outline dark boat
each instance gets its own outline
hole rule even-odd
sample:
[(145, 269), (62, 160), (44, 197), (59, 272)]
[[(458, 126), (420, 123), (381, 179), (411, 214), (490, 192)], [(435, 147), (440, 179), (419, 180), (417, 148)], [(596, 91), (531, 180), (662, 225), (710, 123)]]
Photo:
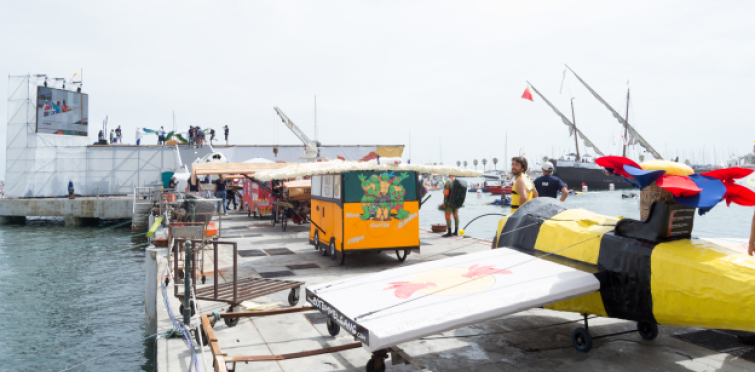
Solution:
[(614, 175), (608, 175), (605, 169), (594, 163), (587, 163), (567, 161), (560, 161), (553, 159), (548, 160), (554, 165), (554, 175), (567, 184), (567, 188), (571, 189), (580, 190), (583, 183), (587, 186), (589, 191), (598, 190), (606, 190), (610, 189), (610, 184), (614, 184), (614, 189), (627, 189), (634, 188), (625, 181), (623, 177)]

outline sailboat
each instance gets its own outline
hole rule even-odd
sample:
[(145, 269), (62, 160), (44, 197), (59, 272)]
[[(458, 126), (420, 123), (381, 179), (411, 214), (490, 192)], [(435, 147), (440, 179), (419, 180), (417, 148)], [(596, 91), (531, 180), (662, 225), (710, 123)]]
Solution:
[(591, 190), (603, 190), (610, 189), (612, 183), (615, 189), (631, 188), (631, 186), (625, 181), (623, 177), (609, 174), (601, 167), (593, 162), (591, 156), (587, 154), (580, 156), (579, 149), (579, 139), (582, 139), (583, 145), (587, 148), (592, 148), (595, 153), (601, 156), (606, 155), (596, 147), (576, 125), (573, 101), (571, 102), (572, 116), (571, 121), (534, 87), (531, 83), (527, 82), (536, 94), (541, 97), (546, 104), (559, 116), (564, 124), (568, 126), (570, 135), (574, 135), (576, 150), (573, 157), (566, 159), (548, 159), (554, 166), (554, 175), (562, 180), (570, 188), (578, 188), (581, 186), (586, 186)]
[[(565, 65), (574, 75), (590, 92), (594, 97), (606, 107), (619, 122), (624, 127), (623, 156), (626, 157), (626, 148), (628, 143), (633, 141), (637, 143), (653, 156), (656, 160), (663, 160), (663, 158), (628, 122), (629, 94), (629, 89), (627, 92), (627, 104), (626, 119), (623, 117), (615, 110), (583, 80), (567, 65)], [(630, 134), (633, 139), (632, 141), (628, 140)]]

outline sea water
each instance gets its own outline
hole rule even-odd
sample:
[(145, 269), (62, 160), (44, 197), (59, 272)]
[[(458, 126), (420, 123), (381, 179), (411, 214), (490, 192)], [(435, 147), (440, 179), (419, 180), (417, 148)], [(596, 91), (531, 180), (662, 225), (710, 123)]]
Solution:
[[(733, 204), (728, 207), (723, 201), (704, 216), (695, 215), (693, 237), (714, 238), (748, 238), (754, 210), (750, 207), (743, 207)], [(639, 190), (635, 189), (610, 191), (595, 191), (568, 196), (565, 202), (566, 208), (583, 208), (603, 215), (639, 219), (639, 199), (622, 198), (622, 194), (634, 193), (639, 195)], [(511, 214), (511, 207), (489, 204), (502, 197), (488, 193), (483, 193), (479, 196), (475, 193), (468, 193), (464, 206), (459, 210), (461, 226), (463, 227), (478, 215), (497, 213), (507, 215)], [(444, 211), (438, 209), (439, 204), (443, 201), (442, 189), (428, 192), (432, 197), (422, 206), (420, 216), (420, 226), (429, 228), (430, 224), (441, 223), (445, 224)], [(495, 236), (498, 221), (502, 216), (491, 215), (480, 218), (470, 224), (465, 230), (466, 235), (480, 238), (491, 239)], [(466, 184), (482, 183), (484, 179), (464, 178)]]
[[(144, 326), (144, 237), (131, 238), (130, 222), (115, 228), (116, 222), (103, 222), (98, 226), (66, 228), (61, 220), (27, 220), (25, 224), (0, 225), (0, 371), (58, 371), (132, 343), (136, 344), (72, 371), (155, 371), (154, 340), (139, 342), (146, 337)], [(729, 208), (723, 203), (704, 216), (696, 216), (693, 235), (701, 237), (748, 238), (754, 209), (733, 205)], [(636, 190), (620, 190), (570, 195), (565, 203), (569, 206), (586, 209), (609, 216), (639, 218), (639, 199), (622, 199), (622, 195)], [(510, 215), (510, 206), (489, 205), (501, 195), (468, 193), (465, 205), (460, 211), (462, 227), (477, 216), (490, 213)], [(442, 200), (442, 191), (430, 191), (432, 196), (420, 210), (420, 225), (428, 229), (432, 223), (444, 223), (444, 212), (437, 209)], [(465, 229), (468, 236), (490, 239), (494, 236), (499, 216), (483, 216)], [(469, 184), (483, 180), (466, 179)]]
[(102, 222), (97, 226), (70, 228), (63, 225), (63, 220), (43, 219), (28, 220), (23, 224), (0, 225), (0, 345), (0, 371), (60, 371), (89, 359), (133, 343), (137, 343), (72, 371), (154, 371), (154, 341), (138, 342), (146, 337), (144, 327), (144, 244), (147, 240), (142, 237), (131, 238), (130, 221)]

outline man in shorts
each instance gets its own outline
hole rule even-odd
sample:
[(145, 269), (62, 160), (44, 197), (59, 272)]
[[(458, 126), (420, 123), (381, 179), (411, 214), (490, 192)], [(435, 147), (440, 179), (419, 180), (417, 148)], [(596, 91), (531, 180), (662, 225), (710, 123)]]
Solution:
[[(451, 175), (449, 181), (444, 182), (444, 207), (447, 230), (447, 233), (441, 237), (445, 238), (453, 236), (458, 236), (459, 226), (459, 208), (453, 208), (450, 204), (450, 195), (453, 181), (455, 180), (455, 176)], [(455, 224), (455, 230), (452, 234), (451, 223), (451, 215), (453, 215)]]

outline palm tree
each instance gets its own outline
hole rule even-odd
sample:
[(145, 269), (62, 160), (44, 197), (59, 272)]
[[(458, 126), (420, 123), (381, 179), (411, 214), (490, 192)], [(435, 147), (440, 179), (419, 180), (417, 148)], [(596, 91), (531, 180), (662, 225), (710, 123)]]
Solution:
[(465, 160), (464, 162), (463, 160), (463, 164), (464, 168), (466, 168), (468, 164), (469, 163)]
[(498, 160), (497, 158), (493, 158), (492, 161), (494, 165), (494, 169), (497, 170), (497, 166)]
[(457, 161), (457, 166), (461, 167), (459, 166), (461, 166), (461, 161)]
[(485, 172), (485, 166), (487, 163), (487, 159), (483, 158), (482, 161), (483, 167)]
[(544, 156), (543, 158), (543, 162), (547, 162), (549, 160), (548, 156)]
[(691, 163), (689, 159), (686, 159), (685, 162), (685, 163), (688, 167)]
[(475, 171), (478, 164), (478, 160), (476, 159), (473, 160), (473, 164), (475, 167)]
[(433, 165), (437, 165), (437, 162), (436, 162), (434, 163), (433, 164)]
[(639, 158), (640, 162), (644, 162), (645, 157), (642, 153), (640, 156), (639, 154)]

